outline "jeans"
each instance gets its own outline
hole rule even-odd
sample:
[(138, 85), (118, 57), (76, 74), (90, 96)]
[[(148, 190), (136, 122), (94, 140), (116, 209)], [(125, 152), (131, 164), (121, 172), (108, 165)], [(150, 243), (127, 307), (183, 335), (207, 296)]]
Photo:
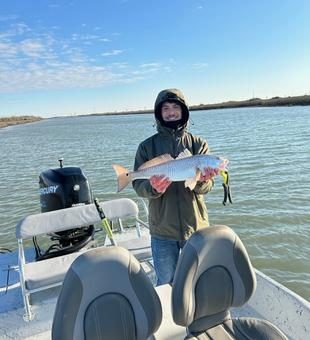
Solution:
[(151, 242), (152, 252), (154, 263), (154, 267), (158, 278), (157, 285), (158, 286), (169, 283), (172, 283), (174, 276), (180, 252), (180, 251), (185, 245), (186, 241), (182, 242), (175, 241), (158, 238), (151, 236)]

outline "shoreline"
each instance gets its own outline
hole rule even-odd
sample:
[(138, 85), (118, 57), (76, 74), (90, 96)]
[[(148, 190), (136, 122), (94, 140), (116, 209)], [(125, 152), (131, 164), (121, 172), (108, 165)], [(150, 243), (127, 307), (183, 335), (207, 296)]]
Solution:
[(44, 120), (44, 118), (35, 116), (28, 116), (24, 115), (26, 116), (20, 116), (4, 117), (0, 117), (0, 129), (3, 128), (11, 126), (15, 126), (17, 125), (35, 122), (39, 121)]
[[(303, 95), (305, 96), (285, 97), (274, 97), (270, 99), (266, 99), (254, 98), (248, 100), (240, 101), (230, 101), (221, 103), (211, 104), (205, 104), (195, 105), (189, 106), (189, 111), (208, 110), (214, 110), (234, 108), (269, 107), (294, 106), (310, 106), (310, 95)], [(146, 114), (155, 112), (153, 109), (147, 109), (145, 110), (119, 111), (102, 113), (97, 113), (87, 114), (87, 116), (109, 115), (114, 115), (137, 114)], [(81, 116), (86, 116), (86, 115), (78, 115)]]
[[(216, 110), (234, 108), (268, 107), (291, 106), (310, 106), (310, 95), (302, 95), (304, 96), (286, 97), (274, 97), (270, 99), (266, 99), (254, 98), (248, 100), (240, 101), (230, 101), (221, 103), (213, 104), (206, 104), (194, 105), (189, 107), (190, 111), (207, 110)], [(35, 122), (47, 119), (72, 117), (70, 116), (64, 116), (58, 117), (44, 118), (36, 116), (28, 116), (23, 116), (0, 117), (0, 129), (6, 127)], [(77, 115), (73, 117), (91, 116), (112, 115), (140, 114), (144, 114), (153, 113), (153, 109), (148, 109), (144, 110), (138, 110), (126, 111), (85, 114)]]

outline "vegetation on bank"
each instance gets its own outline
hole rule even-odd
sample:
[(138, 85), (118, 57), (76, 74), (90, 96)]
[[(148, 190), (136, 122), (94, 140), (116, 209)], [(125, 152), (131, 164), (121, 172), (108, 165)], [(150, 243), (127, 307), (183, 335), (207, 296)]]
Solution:
[(197, 110), (203, 110), (218, 109), (231, 108), (254, 107), (265, 107), (288, 106), (305, 106), (310, 105), (310, 95), (303, 95), (305, 96), (285, 97), (274, 97), (270, 99), (266, 99), (254, 98), (248, 100), (242, 101), (232, 101), (216, 104), (201, 104), (197, 106), (191, 106), (190, 108), (192, 111)]
[(21, 124), (30, 123), (43, 120), (44, 118), (33, 116), (12, 116), (10, 117), (0, 117), (0, 128), (17, 125)]
[[(203, 110), (220, 109), (236, 108), (257, 107), (265, 107), (288, 106), (306, 106), (310, 105), (310, 95), (303, 95), (305, 96), (285, 97), (275, 97), (270, 99), (266, 99), (254, 98), (248, 100), (242, 101), (231, 101), (215, 104), (202, 104), (198, 105), (190, 106), (191, 111)], [(11, 117), (0, 117), (0, 128), (39, 121), (43, 120), (45, 118), (33, 116), (13, 116)], [(95, 113), (89, 115), (96, 115), (94, 116), (103, 115), (113, 115), (134, 114), (138, 114), (153, 113), (153, 109), (147, 109), (149, 110), (129, 111), (117, 112)]]
[[(310, 105), (310, 95), (303, 95), (305, 96), (285, 97), (274, 97), (270, 99), (266, 99), (254, 98), (248, 100), (240, 101), (230, 101), (221, 103), (213, 104), (202, 104), (198, 105), (190, 106), (190, 111), (204, 110), (219, 109), (238, 108), (253, 107), (265, 107), (288, 106), (305, 106)], [(119, 112), (94, 113), (90, 115), (111, 115), (134, 114), (140, 114), (153, 113), (153, 109), (147, 109), (149, 110), (130, 111), (128, 110)]]

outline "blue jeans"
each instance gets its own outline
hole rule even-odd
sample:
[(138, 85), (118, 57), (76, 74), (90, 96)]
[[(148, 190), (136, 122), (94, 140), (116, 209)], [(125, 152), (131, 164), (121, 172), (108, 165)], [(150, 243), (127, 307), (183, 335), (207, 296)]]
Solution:
[(186, 242), (181, 242), (169, 240), (158, 238), (151, 236), (151, 242), (152, 252), (154, 263), (154, 267), (158, 278), (157, 285), (158, 286), (163, 284), (172, 283), (174, 276), (180, 252), (180, 251), (184, 246)]

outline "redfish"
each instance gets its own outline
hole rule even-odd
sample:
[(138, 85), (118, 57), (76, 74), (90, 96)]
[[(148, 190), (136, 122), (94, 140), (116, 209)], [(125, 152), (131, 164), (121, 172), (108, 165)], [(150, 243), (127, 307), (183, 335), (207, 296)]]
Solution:
[(223, 157), (213, 155), (201, 154), (193, 156), (187, 148), (175, 159), (168, 154), (157, 157), (141, 165), (137, 171), (131, 171), (113, 163), (113, 167), (116, 172), (118, 180), (118, 192), (122, 191), (131, 181), (138, 179), (149, 179), (154, 175), (159, 176), (164, 175), (172, 181), (185, 181), (185, 187), (188, 187), (193, 190), (201, 174), (205, 174), (204, 168), (210, 167), (214, 169), (218, 169), (221, 171), (226, 171), (225, 167), (229, 161)]

